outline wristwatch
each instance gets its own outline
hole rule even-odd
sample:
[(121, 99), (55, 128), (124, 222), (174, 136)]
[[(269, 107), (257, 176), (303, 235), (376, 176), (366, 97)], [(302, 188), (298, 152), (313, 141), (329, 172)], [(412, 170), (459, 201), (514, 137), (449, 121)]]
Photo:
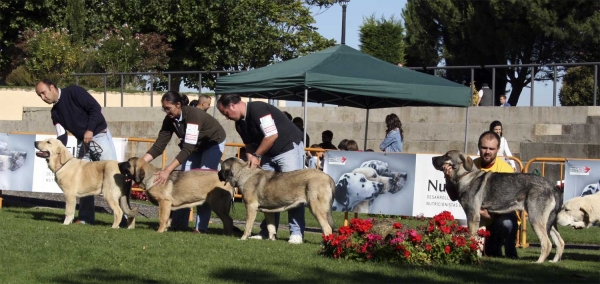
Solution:
[(250, 154), (260, 160), (261, 156), (257, 155), (259, 154), (254, 153)]

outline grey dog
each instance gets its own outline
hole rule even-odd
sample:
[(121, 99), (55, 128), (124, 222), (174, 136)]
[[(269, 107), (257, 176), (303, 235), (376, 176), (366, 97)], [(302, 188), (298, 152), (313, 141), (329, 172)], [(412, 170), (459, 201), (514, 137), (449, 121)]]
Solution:
[(536, 263), (543, 263), (550, 254), (552, 247), (552, 243), (549, 238), (549, 234), (557, 248), (555, 256), (551, 262), (559, 262), (564, 250), (565, 244), (556, 227), (557, 215), (563, 203), (562, 193), (550, 182), (542, 177), (531, 174), (519, 173), (497, 173), (481, 171), (474, 166), (472, 159), (459, 151), (453, 150), (442, 156), (432, 157), (432, 163), (436, 170), (443, 171), (443, 165), (448, 164), (453, 168), (452, 177), (446, 176), (447, 182), (451, 182), (450, 186), (454, 186), (458, 192), (458, 200), (465, 212), (470, 233), (475, 236), (480, 220), (480, 209), (487, 209), (489, 213), (502, 214), (508, 213), (518, 210), (524, 210), (528, 212), (530, 223), (541, 243), (541, 254)]

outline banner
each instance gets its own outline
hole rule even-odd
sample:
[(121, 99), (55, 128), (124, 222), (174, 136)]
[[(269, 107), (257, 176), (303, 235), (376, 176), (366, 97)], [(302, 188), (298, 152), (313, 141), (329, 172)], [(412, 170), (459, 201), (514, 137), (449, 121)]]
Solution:
[[(50, 170), (45, 159), (36, 157), (34, 142), (57, 137), (53, 135), (14, 134), (0, 133), (0, 190), (29, 191), (37, 192), (60, 193), (62, 192), (55, 181), (55, 176)], [(127, 138), (113, 138), (113, 141), (118, 161), (124, 161)], [(77, 152), (77, 138), (68, 135), (67, 148), (74, 156)]]
[(564, 198), (563, 202), (578, 196), (583, 196), (596, 193), (596, 192), (600, 191), (600, 160), (567, 160), (565, 163), (565, 175)]

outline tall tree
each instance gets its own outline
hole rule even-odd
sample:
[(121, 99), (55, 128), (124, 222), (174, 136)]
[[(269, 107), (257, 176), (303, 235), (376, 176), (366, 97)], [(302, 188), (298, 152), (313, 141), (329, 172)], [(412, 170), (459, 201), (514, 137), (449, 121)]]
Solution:
[[(597, 47), (590, 43), (598, 43), (600, 35), (600, 2), (593, 0), (554, 1), (550, 0), (492, 0), (488, 1), (466, 0), (442, 0), (438, 1), (408, 0), (407, 5), (403, 12), (405, 22), (407, 49), (407, 66), (431, 66), (442, 62), (448, 65), (535, 64), (544, 64), (556, 62), (572, 62), (578, 60), (591, 60), (597, 53)], [(522, 91), (532, 80), (530, 67), (496, 69), (496, 92), (504, 92), (507, 83), (511, 83), (512, 89), (509, 101), (510, 105), (516, 105)], [(447, 70), (446, 75), (449, 79), (459, 82), (470, 82), (470, 70)], [(483, 82), (491, 83), (491, 69), (476, 69), (476, 79), (478, 88)], [(536, 68), (534, 80), (551, 79), (550, 70)]]
[(400, 62), (404, 63), (404, 29), (400, 20), (395, 19), (393, 15), (389, 20), (383, 17), (380, 19), (375, 19), (375, 15), (373, 15), (364, 19), (359, 31), (360, 45), (360, 50), (363, 52), (375, 57), (393, 64)]
[(73, 40), (78, 43), (82, 43), (84, 39), (85, 33), (85, 23), (86, 15), (85, 2), (80, 0), (67, 0), (64, 19), (65, 19), (65, 25), (70, 31)]
[[(593, 99), (594, 73), (594, 68), (590, 66), (579, 66), (575, 67), (569, 68), (563, 78), (563, 83), (559, 93), (559, 99), (562, 106), (590, 106), (594, 105)], [(600, 94), (597, 94), (596, 105), (600, 105)]]

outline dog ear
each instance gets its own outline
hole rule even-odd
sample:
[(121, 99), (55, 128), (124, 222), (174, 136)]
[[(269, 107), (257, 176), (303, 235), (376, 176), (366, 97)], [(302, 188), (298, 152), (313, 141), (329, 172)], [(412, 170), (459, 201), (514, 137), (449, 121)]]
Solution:
[(587, 204), (583, 204), (581, 205), (580, 206), (580, 211), (582, 211), (584, 215), (583, 217), (583, 221), (587, 228), (590, 222), (590, 214), (589, 214), (592, 210), (591, 206), (590, 206)]
[(463, 163), (465, 170), (470, 171), (472, 170), (473, 166), (473, 160), (468, 156), (463, 155), (465, 154), (460, 154), (460, 158)]
[(348, 180), (346, 179), (341, 179), (336, 185), (336, 187), (334, 193), (334, 199), (338, 201), (338, 202), (342, 204), (346, 204), (348, 203), (347, 190), (348, 192), (347, 186), (348, 188)]
[(134, 167), (134, 175), (136, 183), (139, 181), (140, 182), (142, 182), (144, 180), (145, 176), (145, 171), (143, 167), (139, 166), (136, 165), (135, 169)]

